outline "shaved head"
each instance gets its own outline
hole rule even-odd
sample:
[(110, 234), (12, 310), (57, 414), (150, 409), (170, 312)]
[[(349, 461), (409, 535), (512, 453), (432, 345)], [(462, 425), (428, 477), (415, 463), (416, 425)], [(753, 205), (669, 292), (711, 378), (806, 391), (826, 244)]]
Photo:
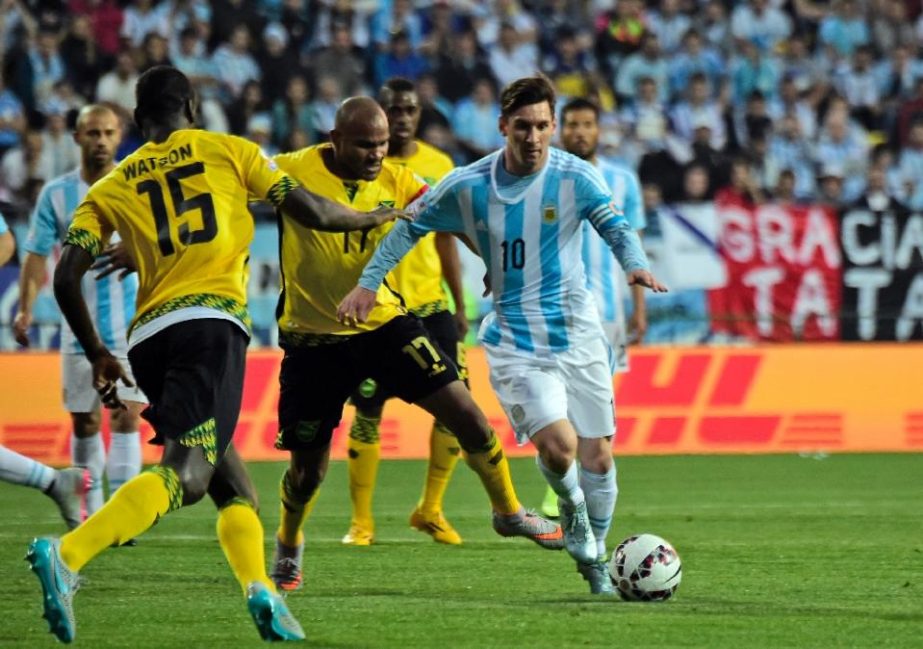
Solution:
[(338, 175), (344, 179), (373, 181), (377, 178), (381, 170), (383, 160), (388, 151), (389, 132), (388, 121), (384, 111), (373, 97), (351, 97), (341, 104), (336, 114), (334, 130), (330, 134), (334, 150)]
[(80, 109), (76, 121), (75, 130), (79, 131), (86, 126), (87, 121), (92, 117), (97, 116), (105, 116), (110, 115), (120, 121), (120, 118), (112, 107), (102, 104), (89, 104)]
[(387, 118), (383, 110), (376, 100), (370, 97), (362, 96), (347, 98), (338, 108), (335, 118), (335, 130), (348, 132), (360, 126), (368, 125), (379, 120), (387, 125)]

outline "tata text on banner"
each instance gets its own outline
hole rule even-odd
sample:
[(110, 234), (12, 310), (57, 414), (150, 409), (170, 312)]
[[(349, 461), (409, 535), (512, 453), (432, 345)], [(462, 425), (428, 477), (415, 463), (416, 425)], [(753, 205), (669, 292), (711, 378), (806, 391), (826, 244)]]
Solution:
[(899, 211), (876, 213), (866, 210), (852, 210), (845, 214), (841, 222), (841, 238), (843, 254), (843, 338), (847, 340), (923, 340), (923, 215)]
[[(923, 344), (908, 343), (850, 344), (825, 343), (744, 348), (644, 348), (632, 354), (632, 372), (616, 377), (617, 438), (615, 448), (618, 455), (717, 453), (783, 453), (813, 451), (923, 451), (923, 389), (918, 378), (923, 362)], [(69, 464), (70, 425), (60, 403), (60, 358), (48, 353), (0, 354), (0, 443), (53, 465)], [(276, 416), (280, 352), (266, 351), (249, 353), (243, 401), (234, 444), (247, 460), (285, 461), (288, 455), (273, 448), (278, 429)], [(381, 428), (382, 458), (427, 458), (432, 418), (418, 408), (393, 399), (385, 407)], [(533, 446), (517, 446), (511, 427), (490, 388), (483, 348), (469, 349), (469, 367), (474, 395), (510, 456), (534, 456)], [(332, 457), (345, 459), (352, 409), (347, 407), (332, 440)], [(159, 449), (144, 444), (144, 462), (151, 463), (159, 457)], [(142, 439), (151, 439), (150, 426), (143, 424)]]
[(713, 331), (754, 340), (780, 341), (803, 340), (835, 340), (839, 338), (839, 315), (841, 296), (841, 259), (835, 214), (829, 208), (818, 206), (785, 207), (774, 205), (749, 206), (740, 201), (725, 197), (717, 202), (720, 227), (719, 248), (727, 267), (728, 283), (722, 288), (711, 290), (709, 295)]

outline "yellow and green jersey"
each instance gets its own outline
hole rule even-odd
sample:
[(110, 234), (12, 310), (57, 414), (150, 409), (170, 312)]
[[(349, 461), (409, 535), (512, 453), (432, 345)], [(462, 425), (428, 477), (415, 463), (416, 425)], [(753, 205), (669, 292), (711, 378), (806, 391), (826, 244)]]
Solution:
[[(305, 228), (283, 213), (280, 217), (282, 290), (278, 320), (281, 341), (294, 345), (311, 345), (336, 339), (331, 336), (349, 335), (376, 329), (405, 311), (400, 298), (383, 284), (378, 290), (378, 303), (370, 314), (368, 321), (357, 326), (346, 326), (339, 323), (335, 314), (339, 303), (356, 284), (375, 248), (394, 224), (388, 223), (369, 230), (340, 233), (324, 232)], [(404, 207), (428, 189), (425, 182), (408, 169), (385, 161), (377, 179), (373, 181), (346, 181), (333, 174), (324, 163), (323, 152), (332, 148), (328, 143), (273, 157), (280, 169), (321, 196), (364, 212), (383, 206)], [(385, 283), (394, 284), (390, 274)]]
[[(414, 247), (394, 269), (394, 288), (404, 298), (407, 308), (416, 315), (423, 317), (448, 309), (447, 297), (442, 284), (442, 267), (435, 243), (435, 233), (429, 233), (418, 241)], [(439, 150), (424, 142), (417, 140), (417, 152), (407, 158), (389, 157), (385, 160), (397, 165), (405, 166), (424, 179), (431, 188), (454, 167), (451, 158)]]
[(161, 143), (148, 142), (122, 161), (113, 171), (93, 185), (75, 212), (66, 241), (97, 256), (116, 230), (138, 269), (139, 282), (136, 311), (129, 332), (181, 309), (203, 307), (231, 318), (250, 328), (246, 302), (249, 245), (255, 230), (247, 204), (249, 195), (278, 205), (297, 184), (264, 155), (256, 144), (238, 137), (191, 129), (177, 130)]

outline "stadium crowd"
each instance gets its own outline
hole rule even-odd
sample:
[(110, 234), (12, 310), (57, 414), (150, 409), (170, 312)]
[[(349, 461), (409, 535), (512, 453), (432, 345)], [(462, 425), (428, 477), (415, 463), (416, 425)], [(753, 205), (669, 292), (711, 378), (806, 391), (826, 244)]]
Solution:
[[(448, 152), (459, 163), (470, 161), (503, 144), (496, 127), (498, 89), (511, 80), (540, 70), (553, 80), (561, 99), (589, 96), (603, 107), (603, 152), (638, 167), (648, 203), (709, 200), (723, 189), (754, 201), (852, 203), (869, 193), (923, 209), (923, 61), (917, 57), (923, 30), (920, 0), (747, 0), (735, 3), (716, 0), (414, 0), (0, 0), (0, 49), (3, 73), (0, 85), (0, 208), (12, 221), (24, 220), (43, 182), (77, 165), (77, 151), (68, 131), (68, 117), (88, 101), (108, 101), (125, 108), (126, 123), (134, 104), (133, 87), (140, 72), (168, 61), (192, 78), (202, 99), (201, 121), (208, 130), (236, 133), (258, 142), (268, 153), (292, 150), (326, 139), (336, 107), (345, 96), (374, 92), (384, 79), (397, 75), (416, 80), (424, 108), (420, 136)], [(137, 135), (124, 142), (123, 155), (139, 144)]]

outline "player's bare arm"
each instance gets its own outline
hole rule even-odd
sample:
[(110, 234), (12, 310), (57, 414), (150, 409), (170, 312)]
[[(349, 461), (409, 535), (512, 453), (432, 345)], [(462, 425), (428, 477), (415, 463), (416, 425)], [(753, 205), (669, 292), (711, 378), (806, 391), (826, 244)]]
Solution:
[(0, 235), (0, 266), (5, 265), (12, 257), (15, 251), (15, 242), (11, 232), (6, 232)]
[(54, 293), (62, 313), (85, 352), (93, 367), (94, 386), (99, 393), (104, 405), (108, 408), (126, 409), (125, 405), (118, 397), (116, 383), (120, 379), (126, 386), (133, 387), (132, 383), (119, 363), (101, 341), (92, 323), (81, 289), (81, 281), (93, 262), (93, 257), (85, 250), (75, 245), (65, 245), (54, 275)]
[(23, 346), (28, 347), (30, 343), (28, 333), (32, 323), (32, 310), (41, 285), (45, 278), (46, 257), (29, 252), (26, 255), (20, 273), (19, 286), (20, 290), (19, 307), (13, 321), (12, 327), (16, 342)]
[(409, 216), (401, 210), (389, 207), (382, 207), (370, 212), (360, 212), (346, 206), (327, 199), (300, 187), (288, 193), (280, 206), (283, 212), (305, 227), (317, 230), (332, 232), (344, 232), (372, 228), (396, 219), (410, 220)]

